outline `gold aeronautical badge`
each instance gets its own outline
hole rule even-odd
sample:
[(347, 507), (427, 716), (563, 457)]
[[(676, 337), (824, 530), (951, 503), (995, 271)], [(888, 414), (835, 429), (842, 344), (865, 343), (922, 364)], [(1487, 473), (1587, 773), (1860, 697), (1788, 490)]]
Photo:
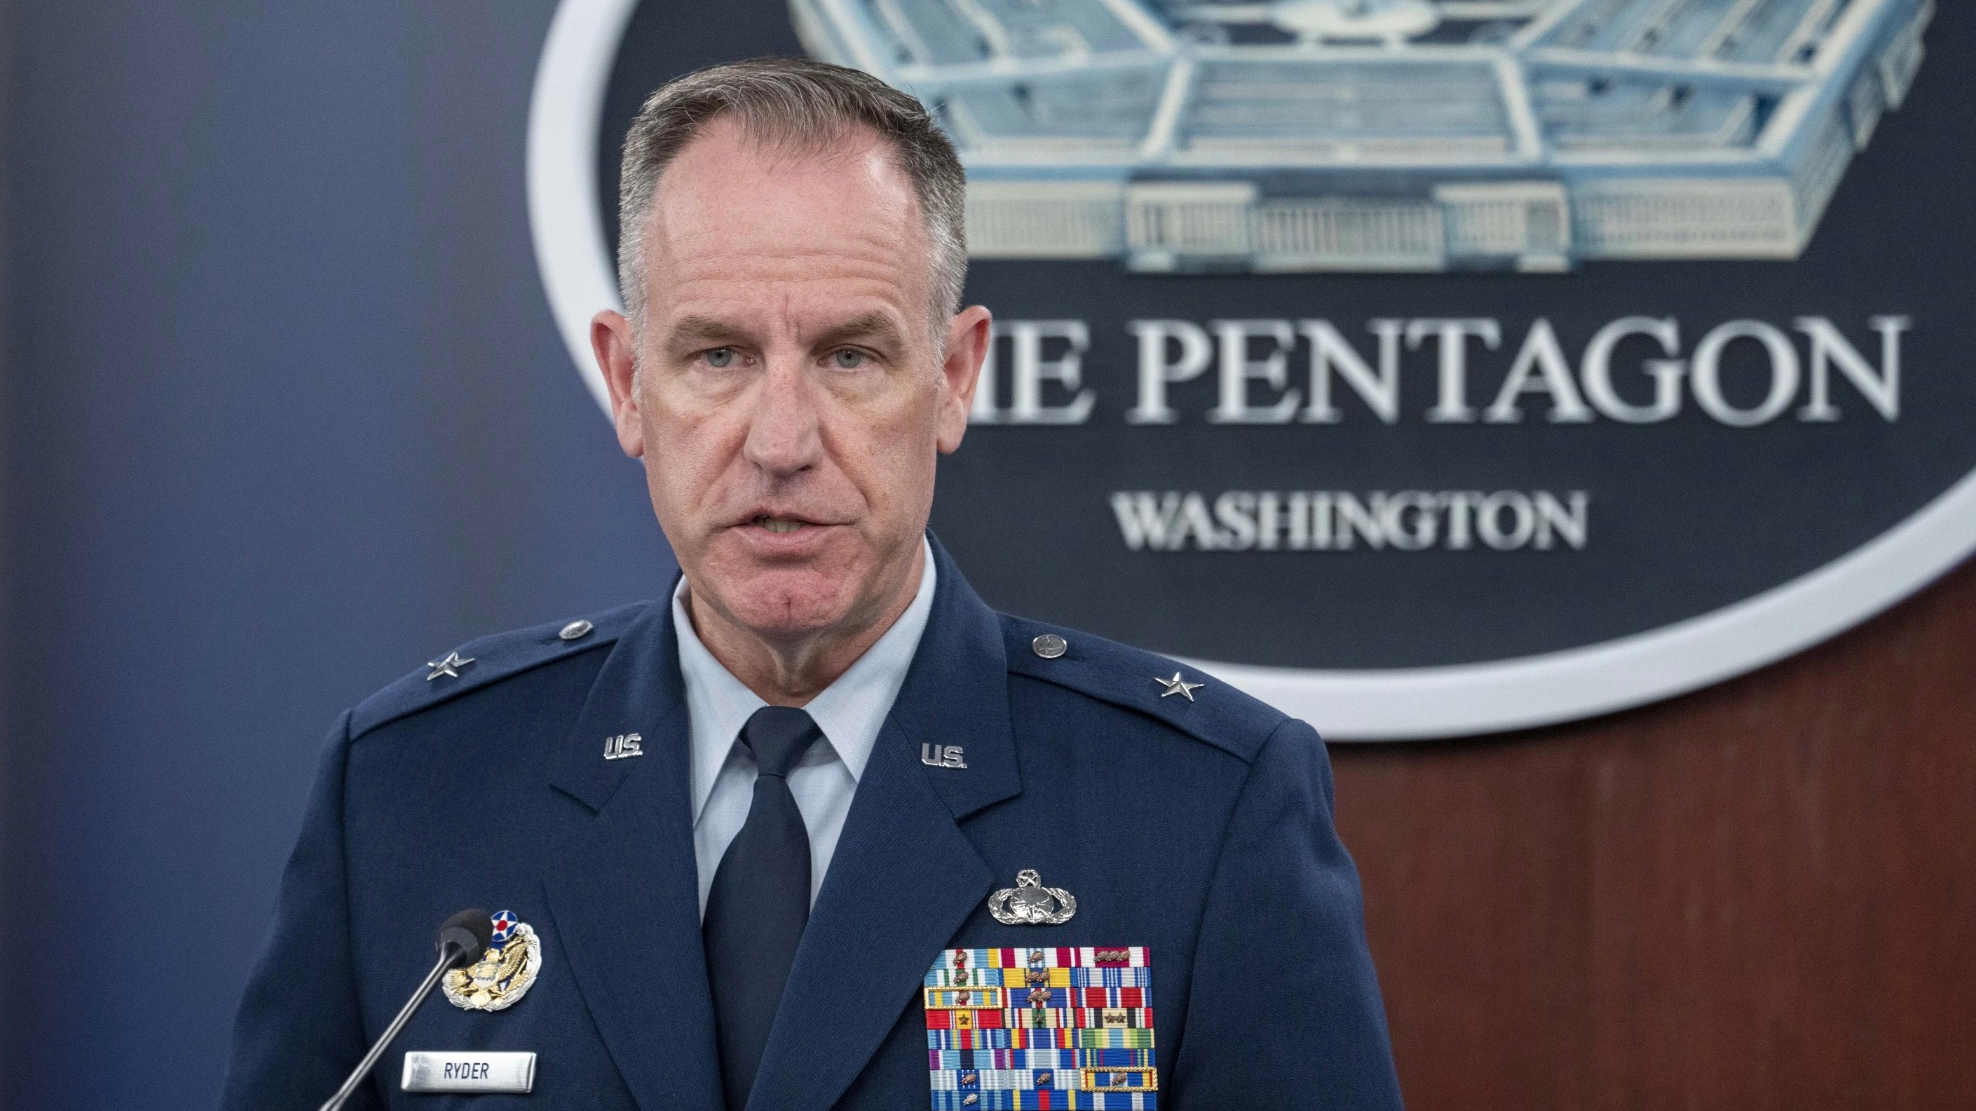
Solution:
[(530, 925), (520, 922), (512, 912), (504, 910), (492, 916), (493, 931), (490, 946), (479, 961), (465, 969), (457, 969), (446, 974), (442, 983), (445, 996), (456, 1006), (467, 1010), (500, 1011), (510, 1007), (526, 994), (538, 976), (542, 960), (540, 940)]

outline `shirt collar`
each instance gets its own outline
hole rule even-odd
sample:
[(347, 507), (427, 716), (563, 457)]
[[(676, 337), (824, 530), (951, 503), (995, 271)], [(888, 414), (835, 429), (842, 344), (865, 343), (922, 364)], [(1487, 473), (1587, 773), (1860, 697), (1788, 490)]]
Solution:
[[(923, 569), (916, 594), (906, 610), (857, 661), (804, 707), (820, 727), (829, 746), (855, 780), (860, 778), (880, 730), (905, 679), (931, 613), (937, 575), (930, 545), (922, 538)], [(696, 824), (747, 719), (766, 703), (714, 658), (695, 633), (685, 608), (687, 585), (683, 576), (672, 597), (672, 614), (689, 717), (694, 820)], [(814, 748), (803, 763), (817, 759), (820, 751)]]

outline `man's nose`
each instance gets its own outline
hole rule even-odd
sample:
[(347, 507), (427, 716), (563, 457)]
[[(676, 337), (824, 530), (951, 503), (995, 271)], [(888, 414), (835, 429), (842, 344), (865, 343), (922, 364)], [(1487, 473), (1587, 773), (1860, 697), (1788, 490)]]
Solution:
[(816, 463), (823, 450), (815, 385), (801, 359), (773, 360), (762, 377), (743, 450), (749, 462), (773, 474), (793, 474)]

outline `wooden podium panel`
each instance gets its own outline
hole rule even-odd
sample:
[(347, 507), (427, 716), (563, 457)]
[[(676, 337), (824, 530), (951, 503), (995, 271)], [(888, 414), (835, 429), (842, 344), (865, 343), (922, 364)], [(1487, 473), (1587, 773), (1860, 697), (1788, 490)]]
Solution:
[(1878, 619), (1787, 661), (1683, 698), (1596, 720), (1488, 739), (1444, 743), (1334, 746), (1340, 829), (1362, 872), (1372, 949), (1381, 975), (1404, 1093), (1412, 1111), (1598, 1109), (1903, 1109), (1976, 1107), (1976, 564), (1969, 564)]

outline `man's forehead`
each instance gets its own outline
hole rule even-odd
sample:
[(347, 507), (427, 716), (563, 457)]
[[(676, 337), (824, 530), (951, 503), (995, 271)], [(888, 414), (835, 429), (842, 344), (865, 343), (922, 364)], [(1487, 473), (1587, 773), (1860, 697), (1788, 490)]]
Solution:
[(918, 202), (909, 178), (898, 167), (889, 144), (867, 129), (847, 129), (836, 143), (758, 140), (727, 120), (716, 120), (678, 154), (661, 176), (645, 230), (661, 249), (691, 250), (709, 245), (703, 240), (754, 242), (770, 253), (808, 254), (844, 238), (865, 240), (875, 247), (897, 251), (921, 247), (924, 236)]
[(666, 169), (643, 231), (649, 295), (657, 309), (669, 302), (765, 296), (773, 286), (786, 299), (811, 300), (832, 295), (910, 303), (927, 295), (929, 272), (926, 234), (910, 181), (898, 170), (884, 141), (871, 132), (848, 134), (843, 145), (826, 150), (759, 142), (725, 121), (716, 121)]

